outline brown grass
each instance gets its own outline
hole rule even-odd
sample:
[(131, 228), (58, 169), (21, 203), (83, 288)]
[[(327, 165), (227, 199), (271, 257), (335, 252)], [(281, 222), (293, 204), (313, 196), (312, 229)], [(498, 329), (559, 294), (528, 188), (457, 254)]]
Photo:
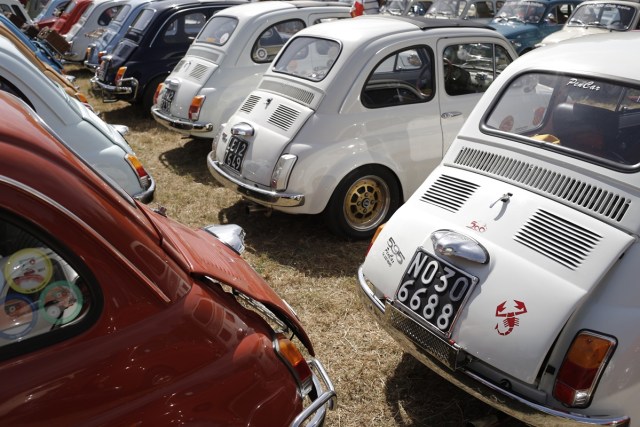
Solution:
[[(474, 420), (493, 412), (489, 407), (465, 394), (424, 367), (412, 357), (402, 352), (398, 346), (373, 320), (360, 304), (356, 292), (356, 272), (365, 255), (368, 242), (345, 242), (330, 234), (319, 217), (309, 216), (246, 214), (246, 204), (236, 194), (219, 186), (207, 170), (205, 157), (210, 150), (210, 143), (183, 137), (162, 127), (137, 106), (122, 102), (105, 104), (90, 95), (88, 89), (89, 72), (77, 66), (70, 66), (67, 72), (75, 76), (94, 107), (108, 123), (129, 125), (131, 132), (127, 138), (146, 168), (157, 181), (157, 191), (152, 206), (164, 206), (169, 216), (191, 226), (198, 227), (213, 223), (237, 223), (247, 231), (245, 258), (297, 312), (314, 344), (317, 356), (327, 369), (338, 393), (338, 408), (329, 413), (326, 425), (348, 427), (375, 426), (464, 426), (468, 420)], [(518, 425), (514, 420), (500, 425)]]

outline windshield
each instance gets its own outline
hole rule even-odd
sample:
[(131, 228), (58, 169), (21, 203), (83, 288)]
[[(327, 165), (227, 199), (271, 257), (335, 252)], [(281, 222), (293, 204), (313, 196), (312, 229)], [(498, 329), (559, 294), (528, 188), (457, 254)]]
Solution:
[(206, 43), (221, 46), (227, 43), (237, 26), (238, 22), (236, 18), (220, 16), (214, 16), (206, 23), (197, 37), (196, 42)]
[(433, 3), (429, 9), (426, 14), (427, 17), (447, 17), (451, 18), (455, 17), (459, 17), (464, 10), (467, 4), (466, 0), (438, 0)]
[(568, 25), (573, 27), (592, 26), (615, 30), (620, 30), (624, 31), (629, 29), (634, 19), (636, 12), (636, 8), (627, 5), (604, 3), (597, 3), (593, 4), (584, 4), (579, 6), (569, 20)]
[(543, 3), (528, 1), (507, 1), (502, 7), (493, 22), (500, 22), (509, 21), (525, 23), (537, 23), (541, 21), (545, 10), (545, 6)]
[(484, 123), (488, 129), (516, 136), (515, 140), (536, 144), (575, 157), (584, 157), (609, 166), (640, 167), (640, 88), (628, 86), (624, 83), (603, 81), (575, 75), (555, 75), (540, 73), (528, 73), (517, 77), (503, 92)]
[(308, 37), (298, 37), (292, 39), (286, 46), (277, 60), (273, 71), (299, 77), (313, 81), (321, 81), (328, 75), (340, 52), (340, 44), (336, 41), (318, 38)]

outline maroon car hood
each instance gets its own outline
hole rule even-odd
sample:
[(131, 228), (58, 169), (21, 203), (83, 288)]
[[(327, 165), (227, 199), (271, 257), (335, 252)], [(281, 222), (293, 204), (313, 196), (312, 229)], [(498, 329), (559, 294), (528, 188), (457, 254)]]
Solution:
[(310, 354), (314, 355), (313, 347), (307, 334), (294, 312), (250, 266), (243, 258), (212, 235), (204, 230), (190, 228), (175, 221), (152, 212), (145, 206), (141, 206), (157, 229), (162, 238), (161, 246), (192, 276), (207, 276), (213, 278), (262, 303), (272, 311), (294, 331), (298, 337), (307, 348)]

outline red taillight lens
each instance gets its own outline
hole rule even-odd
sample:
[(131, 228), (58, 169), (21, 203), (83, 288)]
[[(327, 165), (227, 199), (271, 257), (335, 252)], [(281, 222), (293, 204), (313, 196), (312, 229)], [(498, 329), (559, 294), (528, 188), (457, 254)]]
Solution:
[(303, 395), (307, 394), (311, 388), (312, 382), (312, 372), (304, 357), (300, 352), (293, 342), (292, 342), (282, 334), (278, 334), (275, 344), (276, 353), (288, 364), (295, 376)]
[(164, 87), (164, 83), (160, 83), (157, 87), (154, 94), (153, 100), (153, 104), (156, 105), (159, 97), (160, 92), (161, 92)]
[(188, 111), (188, 116), (190, 120), (198, 120), (201, 108), (203, 104), (205, 99), (205, 95), (198, 95), (193, 98)]
[(584, 408), (588, 406), (598, 380), (616, 345), (615, 339), (588, 331), (582, 331), (575, 338), (568, 351), (557, 375), (553, 393), (555, 398), (567, 406)]
[(120, 67), (117, 72), (117, 73), (115, 77), (115, 84), (117, 85), (123, 77), (126, 71), (127, 67)]

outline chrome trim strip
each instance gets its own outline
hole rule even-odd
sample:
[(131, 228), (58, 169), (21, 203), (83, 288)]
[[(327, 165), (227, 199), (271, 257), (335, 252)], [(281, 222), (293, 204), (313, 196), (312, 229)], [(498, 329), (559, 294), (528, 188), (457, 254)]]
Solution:
[(604, 426), (619, 427), (627, 427), (630, 423), (630, 419), (627, 415), (590, 417), (585, 415), (566, 412), (546, 407), (514, 394), (494, 384), (488, 380), (464, 368), (453, 371), (447, 369), (402, 333), (389, 325), (384, 315), (385, 311), (385, 303), (378, 298), (369, 287), (361, 265), (358, 270), (359, 297), (365, 306), (374, 316), (378, 322), (400, 345), (403, 349), (409, 352), (427, 367), (467, 393), (495, 408), (530, 425), (552, 425), (556, 427)]
[(246, 198), (259, 204), (264, 205), (282, 207), (295, 207), (304, 205), (305, 199), (304, 195), (300, 194), (292, 194), (282, 193), (270, 190), (261, 189), (246, 183), (240, 179), (229, 175), (222, 168), (220, 163), (213, 158), (214, 153), (210, 152), (207, 157), (207, 164), (210, 172), (216, 180), (224, 186), (240, 194)]
[(297, 427), (301, 426), (308, 421), (305, 425), (307, 427), (320, 427), (324, 424), (324, 420), (327, 410), (333, 410), (337, 404), (337, 396), (333, 385), (326, 371), (318, 359), (311, 359), (306, 361), (312, 370), (314, 387), (318, 395), (316, 399), (295, 418), (289, 427)]
[(213, 131), (213, 124), (210, 122), (196, 122), (184, 119), (178, 118), (163, 112), (157, 107), (152, 107), (151, 110), (152, 115), (155, 120), (166, 127), (184, 131), (199, 132), (209, 132)]

